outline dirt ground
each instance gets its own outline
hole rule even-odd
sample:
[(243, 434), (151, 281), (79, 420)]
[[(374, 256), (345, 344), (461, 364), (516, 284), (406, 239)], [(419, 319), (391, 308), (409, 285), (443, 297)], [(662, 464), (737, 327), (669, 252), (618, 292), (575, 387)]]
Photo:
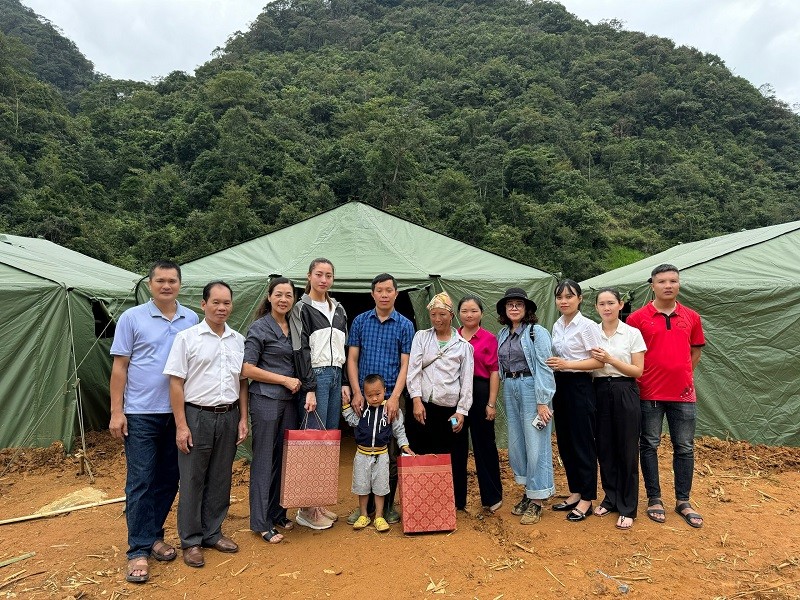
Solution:
[[(171, 563), (151, 562), (151, 581), (142, 587), (124, 582), (126, 531), (122, 502), (76, 511), (63, 515), (0, 526), (0, 598), (73, 598), (119, 600), (126, 598), (178, 598), (205, 600), (220, 598), (471, 598), (480, 599), (625, 597), (630, 598), (742, 598), (779, 599), (800, 598), (800, 515), (792, 497), (800, 491), (800, 448), (766, 448), (708, 438), (698, 440), (693, 501), (705, 518), (705, 528), (693, 530), (671, 511), (672, 480), (667, 442), (662, 448), (661, 475), (668, 512), (665, 525), (648, 521), (642, 508), (631, 532), (616, 531), (614, 514), (573, 524), (548, 508), (539, 525), (524, 526), (509, 512), (520, 494), (504, 461), (505, 504), (496, 515), (483, 514), (472, 475), (468, 511), (458, 514), (458, 529), (451, 533), (405, 536), (399, 524), (386, 535), (371, 529), (355, 532), (341, 519), (331, 530), (316, 532), (297, 526), (281, 545), (267, 545), (248, 529), (248, 467), (242, 460), (235, 463), (233, 501), (224, 531), (241, 545), (239, 554), (225, 555), (207, 549), (204, 569), (190, 569), (179, 559)], [(125, 471), (122, 446), (105, 432), (87, 435), (88, 455), (96, 481), (91, 487), (87, 475), (78, 475), (79, 459), (55, 446), (45, 450), (0, 451), (0, 519), (29, 515), (73, 492), (103, 491), (110, 500), (123, 495)], [(338, 513), (345, 517), (355, 503), (349, 491), (353, 443), (347, 438), (342, 447)], [(167, 522), (167, 540), (177, 544), (174, 509)], [(555, 465), (558, 491), (566, 493), (563, 469)], [(36, 554), (8, 565), (4, 562), (32, 552)]]

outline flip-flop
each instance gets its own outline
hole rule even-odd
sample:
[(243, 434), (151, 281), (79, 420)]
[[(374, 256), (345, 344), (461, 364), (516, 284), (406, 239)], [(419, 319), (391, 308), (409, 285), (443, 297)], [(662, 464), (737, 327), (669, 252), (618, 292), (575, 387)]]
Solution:
[[(273, 544), (277, 544), (283, 542), (284, 536), (280, 533), (274, 527), (269, 530), (265, 532), (260, 534), (263, 540), (268, 543)], [(280, 539), (276, 540), (274, 538), (280, 535)]]
[[(675, 511), (678, 514), (684, 519), (687, 524), (694, 528), (703, 528), (703, 517), (699, 514), (695, 512), (683, 513), (682, 511), (687, 508), (691, 509), (693, 508), (689, 502), (682, 502), (676, 506)], [(699, 524), (692, 522), (692, 519), (698, 519), (701, 521)]]
[(162, 540), (156, 540), (151, 549), (151, 556), (159, 561), (168, 562), (176, 559), (177, 555), (176, 549)]
[[(141, 556), (129, 560), (127, 564), (125, 578), (127, 582), (140, 584), (149, 581), (149, 565), (146, 556)], [(144, 573), (140, 575), (134, 575), (134, 571), (143, 571)]]
[(598, 517), (602, 517), (605, 516), (611, 512), (609, 509), (602, 505), (599, 505), (594, 511), (594, 515)]
[[(624, 531), (632, 529), (633, 523), (633, 519), (632, 517), (628, 517), (620, 516), (615, 526), (617, 529), (624, 530)], [(620, 522), (625, 519), (630, 519), (630, 524), (626, 526), (625, 525), (621, 525)]]
[[(663, 507), (663, 501), (659, 498), (654, 498), (649, 501), (648, 507), (645, 511), (649, 519), (655, 522), (660, 524), (664, 524), (665, 520), (666, 513)], [(663, 508), (651, 508), (656, 505), (661, 505)], [(656, 515), (662, 516), (663, 518), (656, 518)]]

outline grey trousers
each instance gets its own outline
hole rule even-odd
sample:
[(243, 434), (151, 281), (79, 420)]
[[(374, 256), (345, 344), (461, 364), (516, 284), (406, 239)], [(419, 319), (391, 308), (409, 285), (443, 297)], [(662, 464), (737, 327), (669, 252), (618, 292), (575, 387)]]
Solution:
[(186, 405), (186, 420), (192, 436), (192, 446), (188, 455), (178, 451), (178, 464), (180, 476), (177, 524), (182, 549), (198, 545), (212, 546), (222, 537), (221, 526), (229, 510), (233, 461), (235, 457), (240, 413), (237, 407), (225, 413), (214, 413)]
[(283, 522), (286, 518), (286, 509), (279, 505), (284, 433), (287, 429), (294, 429), (298, 428), (296, 403), (295, 399), (279, 400), (251, 392), (249, 407), (252, 431), (252, 458), (250, 466), (250, 486), (249, 490), (250, 512), (250, 529), (257, 532), (263, 532), (271, 530), (276, 522)]

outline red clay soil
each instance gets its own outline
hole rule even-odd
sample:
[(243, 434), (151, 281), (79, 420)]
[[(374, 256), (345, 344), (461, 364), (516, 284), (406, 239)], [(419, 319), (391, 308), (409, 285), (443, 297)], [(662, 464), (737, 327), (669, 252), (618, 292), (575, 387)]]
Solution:
[[(233, 500), (224, 531), (242, 547), (238, 554), (226, 555), (208, 549), (204, 569), (190, 569), (179, 559), (171, 563), (151, 562), (151, 580), (143, 586), (124, 581), (126, 530), (122, 504), (111, 504), (52, 517), (0, 526), (0, 563), (35, 551), (34, 556), (0, 567), (0, 598), (76, 598), (115, 600), (141, 598), (230, 599), (259, 598), (461, 598), (487, 600), (527, 598), (732, 598), (800, 599), (800, 517), (794, 498), (800, 488), (800, 449), (761, 447), (709, 438), (698, 441), (693, 503), (706, 519), (703, 529), (692, 529), (671, 510), (672, 480), (667, 440), (662, 450), (661, 474), (667, 508), (667, 522), (659, 526), (644, 515), (644, 499), (632, 531), (617, 531), (614, 514), (573, 524), (547, 508), (539, 525), (524, 526), (509, 512), (521, 493), (504, 461), (505, 504), (495, 516), (482, 512), (473, 475), (467, 513), (458, 513), (458, 529), (453, 533), (405, 536), (398, 524), (386, 535), (369, 529), (355, 533), (342, 519), (330, 530), (316, 533), (298, 526), (281, 545), (268, 545), (248, 529), (248, 467), (242, 460), (235, 464)], [(70, 493), (90, 486), (86, 475), (77, 475), (79, 460), (56, 445), (48, 449), (0, 451), (0, 520), (27, 515)], [(96, 479), (93, 487), (113, 498), (123, 495), (125, 470), (122, 446), (105, 432), (87, 436), (89, 461)], [(341, 454), (338, 514), (346, 516), (355, 503), (349, 491), (353, 450), (352, 439), (346, 439)], [(167, 541), (177, 543), (174, 510), (167, 522)], [(556, 466), (557, 489), (565, 492), (564, 470)]]

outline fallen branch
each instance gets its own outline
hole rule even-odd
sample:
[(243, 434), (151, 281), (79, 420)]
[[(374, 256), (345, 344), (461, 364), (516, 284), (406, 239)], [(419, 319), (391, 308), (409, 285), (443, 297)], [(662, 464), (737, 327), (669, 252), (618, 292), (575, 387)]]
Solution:
[(45, 570), (36, 572), (21, 576), (6, 582), (0, 585), (0, 589), (2, 589), (17, 582), (32, 576), (39, 575), (45, 573)]
[(96, 507), (125, 501), (126, 497), (117, 498), (64, 508), (44, 513), (36, 513), (26, 516), (0, 520), (0, 525), (4, 525), (14, 523), (48, 517), (68, 513), (73, 511)]
[(565, 588), (566, 587), (549, 569), (549, 568), (543, 565), (543, 567), (554, 580), (558, 582), (561, 586)]
[(773, 590), (789, 585), (800, 583), (800, 579), (792, 581), (774, 585), (769, 587), (762, 588), (754, 590), (749, 590), (737, 593), (731, 596), (728, 596), (728, 598), (734, 598), (749, 595), (755, 594), (767, 591)]
[(531, 553), (533, 553), (533, 550), (530, 549), (517, 542), (515, 542), (514, 545), (519, 548), (526, 552)]
[(0, 567), (4, 567), (26, 559), (35, 556), (36, 552), (28, 552), (28, 553), (9, 559), (0, 562)]
[(762, 491), (757, 489), (758, 492), (764, 497), (768, 498), (772, 500), (779, 501), (778, 499)]

